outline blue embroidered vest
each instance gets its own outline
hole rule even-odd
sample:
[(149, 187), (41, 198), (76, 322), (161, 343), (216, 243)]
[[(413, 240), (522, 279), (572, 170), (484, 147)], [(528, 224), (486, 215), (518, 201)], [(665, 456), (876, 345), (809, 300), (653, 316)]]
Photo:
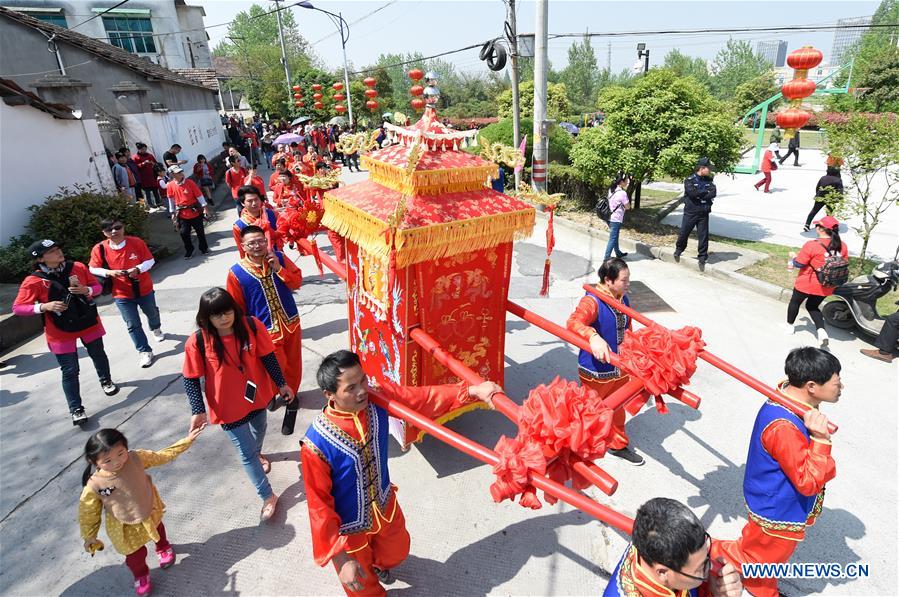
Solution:
[(371, 503), (375, 502), (382, 511), (386, 506), (391, 493), (391, 487), (387, 463), (388, 455), (388, 416), (386, 410), (369, 403), (367, 410), (370, 440), (364, 445), (353, 439), (335, 425), (322, 413), (315, 418), (302, 441), (330, 466), (332, 485), (331, 491), (335, 501), (335, 509), (341, 520), (339, 532), (344, 535), (366, 532), (372, 528)]
[[(634, 573), (635, 557), (636, 550), (631, 543), (626, 549), (618, 564), (612, 573), (607, 586), (603, 593), (603, 597), (639, 597), (640, 593), (634, 580)], [(671, 592), (679, 597), (698, 597), (699, 593), (699, 587), (686, 591)]]
[[(606, 304), (591, 293), (586, 294), (598, 304), (598, 317), (591, 325), (607, 343), (611, 351), (617, 353), (619, 344), (623, 341), (625, 331), (629, 322), (629, 318)], [(587, 377), (599, 379), (606, 379), (615, 378), (621, 375), (618, 368), (595, 359), (590, 352), (581, 350), (578, 357), (579, 371)], [(629, 298), (625, 295), (620, 302), (629, 307)]]
[[(277, 229), (277, 216), (273, 210), (269, 209), (264, 209), (270, 227), (273, 231)], [(238, 218), (235, 223), (235, 224), (240, 232), (248, 225), (242, 218)]]
[(810, 440), (808, 431), (800, 418), (785, 408), (769, 400), (761, 407), (756, 418), (750, 439), (743, 486), (744, 496), (751, 518), (762, 527), (774, 530), (803, 531), (807, 520), (814, 510), (820, 510), (823, 494), (810, 496), (803, 495), (795, 488), (778, 463), (764, 448), (761, 438), (764, 431), (769, 425), (778, 420), (786, 420), (802, 432), (808, 442)]
[[(260, 278), (243, 267), (243, 263), (239, 262), (231, 267), (231, 272), (235, 275), (243, 290), (248, 315), (252, 315), (261, 321), (270, 332), (276, 333), (280, 331), (277, 319), (272, 317), (272, 313), (281, 310), (286, 314), (287, 322), (291, 323), (298, 318), (298, 310), (292, 292), (279, 277), (269, 270), (269, 275)], [(283, 266), (285, 257), (280, 251), (274, 251), (279, 263)]]

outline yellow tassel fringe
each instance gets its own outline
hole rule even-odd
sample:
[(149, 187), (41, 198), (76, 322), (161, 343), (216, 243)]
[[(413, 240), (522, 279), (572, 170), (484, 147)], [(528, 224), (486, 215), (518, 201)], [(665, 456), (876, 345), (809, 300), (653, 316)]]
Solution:
[(371, 180), (386, 187), (404, 194), (419, 195), (438, 195), (449, 192), (465, 192), (483, 189), (487, 180), (495, 178), (498, 168), (492, 164), (474, 167), (416, 171), (410, 175), (405, 169), (376, 160), (366, 156), (361, 156), (362, 166), (369, 170)]

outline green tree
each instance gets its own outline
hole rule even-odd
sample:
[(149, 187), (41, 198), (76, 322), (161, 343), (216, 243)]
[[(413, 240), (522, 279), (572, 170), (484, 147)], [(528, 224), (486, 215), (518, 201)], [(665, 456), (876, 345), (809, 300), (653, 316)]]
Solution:
[(843, 201), (837, 205), (837, 217), (851, 216), (856, 223), (849, 226), (862, 237), (861, 260), (865, 258), (870, 238), (885, 212), (893, 205), (899, 204), (899, 174), (894, 167), (899, 161), (899, 119), (893, 114), (883, 115), (874, 122), (863, 114), (851, 113), (847, 119), (836, 122), (826, 122), (822, 125), (826, 133), (827, 148), (830, 154), (843, 160), (843, 171), (848, 173), (849, 183)]
[(598, 107), (606, 113), (606, 119), (602, 127), (582, 130), (571, 151), (571, 161), (586, 181), (599, 185), (604, 185), (615, 172), (624, 171), (631, 173), (633, 178), (631, 191), (635, 191), (635, 207), (639, 208), (639, 189), (641, 184), (664, 176), (685, 177), (691, 173), (698, 158), (707, 155), (721, 172), (730, 171), (739, 159), (743, 134), (722, 104), (711, 96), (708, 90), (692, 78), (679, 77), (667, 69), (653, 69), (646, 75), (638, 78), (631, 87), (611, 87), (602, 92)]
[(573, 41), (568, 50), (568, 64), (560, 73), (560, 81), (565, 84), (569, 98), (579, 112), (593, 103), (597, 86), (597, 78), (598, 72), (596, 56), (590, 41), (590, 37), (585, 35), (582, 42)]
[(663, 67), (670, 70), (680, 77), (692, 77), (704, 85), (708, 87), (710, 83), (709, 67), (706, 61), (699, 57), (692, 57), (685, 54), (677, 49), (673, 49), (664, 57)]
[[(549, 118), (560, 120), (568, 116), (571, 111), (570, 103), (568, 99), (566, 85), (559, 83), (554, 84), (550, 83), (547, 87), (547, 110)], [(533, 118), (534, 85), (533, 80), (519, 83), (519, 96), (521, 117)], [(496, 96), (497, 113), (500, 118), (511, 118), (512, 112), (512, 103), (511, 88), (503, 91)]]
[(740, 84), (735, 90), (733, 99), (731, 103), (735, 110), (738, 116), (742, 116), (749, 110), (778, 93), (779, 90), (775, 82), (773, 71), (769, 71)]
[[(286, 116), (295, 113), (284, 77), (278, 35), (277, 18), (275, 14), (265, 14), (270, 10), (254, 3), (248, 11), (239, 12), (229, 26), (227, 36), (213, 50), (214, 56), (225, 56), (230, 57), (241, 74), (243, 89), (247, 94), (251, 106), (255, 111), (267, 113), (271, 116)], [(293, 13), (289, 11), (281, 11), (287, 59), (292, 75), (315, 67), (315, 60), (310, 54), (308, 44), (300, 34)]]
[(873, 111), (878, 112), (887, 111), (894, 112), (899, 111), (899, 48), (892, 46), (884, 46), (867, 55), (864, 67), (855, 84), (864, 90), (861, 94), (861, 99), (868, 103)]
[(770, 69), (772, 65), (766, 60), (754, 52), (748, 41), (729, 39), (726, 45), (717, 54), (712, 64), (713, 75), (710, 80), (710, 87), (714, 95), (720, 99), (729, 99), (733, 97), (737, 87), (743, 83), (761, 75)]

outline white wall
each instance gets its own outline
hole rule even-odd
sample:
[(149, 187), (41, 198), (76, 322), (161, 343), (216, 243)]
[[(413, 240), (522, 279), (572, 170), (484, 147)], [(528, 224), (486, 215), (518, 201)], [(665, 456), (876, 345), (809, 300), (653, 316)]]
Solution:
[(178, 158), (188, 160), (188, 165), (192, 166), (198, 154), (203, 154), (210, 160), (221, 152), (221, 144), (225, 139), (219, 114), (214, 110), (195, 110), (160, 113), (148, 113), (125, 115), (120, 116), (125, 133), (126, 141), (131, 146), (137, 141), (142, 141), (148, 144), (152, 153), (161, 161), (163, 153), (168, 150), (173, 143), (183, 146)]
[[(10, 238), (24, 233), (30, 216), (29, 206), (41, 203), (61, 186), (71, 187), (75, 183), (91, 183), (100, 190), (114, 191), (114, 185), (97, 126), (96, 120), (61, 120), (29, 106), (9, 106), (0, 101), (0, 244), (5, 244)], [(56, 148), (48, 154), (48, 148)]]

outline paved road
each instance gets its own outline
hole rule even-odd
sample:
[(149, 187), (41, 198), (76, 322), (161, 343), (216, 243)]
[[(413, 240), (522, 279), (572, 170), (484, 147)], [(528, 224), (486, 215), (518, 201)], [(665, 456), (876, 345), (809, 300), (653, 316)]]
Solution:
[[(718, 190), (710, 220), (710, 233), (733, 238), (762, 241), (797, 247), (815, 236), (812, 232), (803, 233), (802, 228), (813, 202), (815, 186), (818, 180), (825, 172), (825, 156), (818, 150), (800, 150), (800, 167), (792, 167), (792, 159), (773, 173), (773, 181), (770, 195), (754, 190), (753, 185), (761, 178), (761, 174), (718, 175), (715, 179)], [(894, 204), (881, 217), (883, 222), (874, 230), (867, 252), (883, 259), (891, 259), (899, 245), (899, 206)], [(859, 225), (860, 217), (846, 218), (840, 229), (841, 237), (846, 240), (852, 255), (859, 255), (862, 240), (851, 227)], [(680, 225), (682, 210), (678, 209), (665, 219), (665, 224)], [(886, 181), (879, 178), (872, 184), (876, 192), (883, 193)], [(844, 174), (843, 180), (848, 192), (850, 186), (849, 177)], [(823, 209), (818, 217), (824, 214)]]
[[(322, 355), (346, 345), (346, 306), (343, 285), (333, 276), (318, 277), (310, 258), (298, 259), (306, 277), (298, 294), (304, 330), (303, 404), (294, 437), (280, 435), (280, 415), (271, 416), (265, 447), (272, 460), (272, 485), (283, 498), (273, 523), (258, 525), (259, 502), (241, 470), (233, 448), (219, 428), (206, 429), (197, 444), (175, 462), (155, 470), (153, 477), (167, 505), (166, 524), (180, 561), (164, 572), (149, 558), (157, 594), (341, 595), (333, 570), (317, 568), (312, 561), (302, 483), (297, 473), (297, 441), (322, 403), (311, 374)], [(490, 470), (430, 438), (403, 455), (392, 448), (391, 467), (413, 539), (412, 556), (399, 570), (392, 593), (414, 595), (582, 595), (599, 593), (624, 547), (626, 538), (562, 504), (531, 512), (511, 503), (493, 504), (489, 496)], [(130, 593), (130, 575), (111, 548), (92, 558), (82, 552), (76, 520), (85, 433), (70, 426), (59, 387), (58, 370), (40, 338), (5, 356), (11, 365), (2, 371), (0, 449), (3, 474), (0, 497), (0, 592), (5, 595), (120, 595)], [(798, 550), (797, 560), (869, 563), (871, 577), (860, 580), (812, 580), (784, 582), (786, 594), (897, 594), (896, 369), (857, 354), (864, 342), (834, 330), (833, 351), (843, 362), (846, 387), (842, 401), (827, 411), (842, 426), (834, 442), (839, 475), (828, 488), (824, 514)], [(607, 459), (602, 465), (621, 482), (611, 499), (591, 491), (593, 497), (630, 515), (647, 498), (664, 494), (688, 503), (718, 538), (736, 537), (746, 518), (740, 491), (748, 434), (761, 398), (703, 364), (690, 388), (704, 399), (698, 412), (674, 403), (668, 416), (647, 409), (628, 423), (635, 447), (648, 458), (645, 467), (635, 468)], [(152, 369), (142, 370), (115, 308), (103, 308), (107, 346), (122, 393), (110, 399), (101, 394), (87, 359), (82, 358), (82, 383), (92, 431), (100, 427), (119, 426), (135, 447), (162, 448), (185, 434), (189, 415), (179, 376), (182, 344), (190, 332), (199, 293), (221, 283), (236, 254), (225, 217), (212, 227), (213, 254), (205, 260), (163, 262), (154, 271), (165, 328), (170, 335)], [(785, 305), (669, 264), (634, 258), (632, 276), (646, 287), (636, 295), (660, 322), (673, 326), (700, 324), (712, 350), (761, 379), (778, 381), (787, 344), (779, 332)], [(604, 246), (573, 233), (557, 238), (551, 296), (538, 298), (542, 265), (541, 229), (530, 240), (517, 243), (510, 297), (560, 324), (582, 294), (581, 283), (592, 279)], [(531, 387), (559, 375), (576, 378), (575, 356), (570, 347), (510, 316), (507, 323), (507, 391), (521, 401)], [(453, 421), (451, 427), (488, 446), (515, 430), (500, 414), (480, 411)]]

